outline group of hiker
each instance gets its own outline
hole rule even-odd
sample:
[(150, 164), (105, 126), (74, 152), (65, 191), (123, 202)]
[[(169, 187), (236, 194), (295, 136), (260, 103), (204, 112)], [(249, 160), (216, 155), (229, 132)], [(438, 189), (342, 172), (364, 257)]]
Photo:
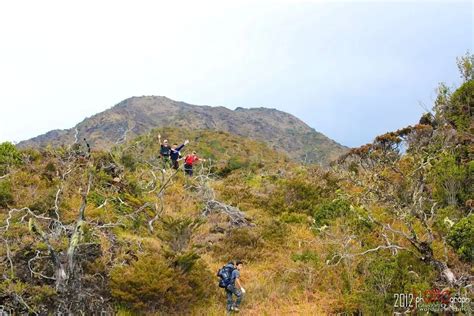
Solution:
[(158, 140), (160, 144), (160, 156), (162, 160), (163, 164), (163, 170), (165, 173), (167, 166), (177, 170), (179, 169), (179, 161), (184, 160), (184, 170), (185, 174), (189, 176), (193, 176), (193, 165), (200, 161), (205, 161), (207, 160), (198, 157), (196, 151), (192, 151), (192, 153), (187, 155), (184, 157), (182, 156), (180, 151), (188, 144), (189, 144), (189, 140), (185, 140), (180, 146), (176, 142), (170, 146), (167, 139), (161, 140), (161, 134), (158, 135)]
[[(225, 290), (227, 301), (227, 312), (238, 312), (245, 290), (242, 285), (240, 279), (240, 272), (243, 266), (243, 261), (231, 261), (218, 270), (217, 276), (220, 278), (219, 282), (219, 286)], [(180, 161), (184, 159), (184, 171), (186, 175), (193, 176), (193, 165), (200, 161), (204, 161), (206, 160), (198, 157), (196, 151), (183, 157), (181, 151), (190, 141), (186, 139), (181, 145), (174, 143), (170, 146), (167, 139), (161, 140), (161, 134), (158, 135), (158, 140), (160, 144), (160, 155), (163, 165), (163, 171), (166, 172), (166, 168), (170, 167), (175, 170), (179, 170), (180, 166)], [(234, 301), (234, 295), (237, 299)]]

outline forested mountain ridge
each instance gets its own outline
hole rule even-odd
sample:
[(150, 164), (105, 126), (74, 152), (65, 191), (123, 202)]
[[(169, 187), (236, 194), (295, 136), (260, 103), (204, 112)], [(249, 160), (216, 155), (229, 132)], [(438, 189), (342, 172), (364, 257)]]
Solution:
[(54, 146), (68, 144), (77, 139), (87, 138), (94, 148), (108, 149), (117, 142), (125, 138), (129, 139), (145, 133), (154, 128), (158, 128), (199, 130), (207, 129), (227, 132), (265, 142), (272, 148), (286, 152), (291, 157), (300, 161), (327, 164), (348, 150), (346, 148), (313, 129), (297, 118), (287, 113), (273, 109), (263, 108), (253, 108), (249, 109), (239, 108), (232, 110), (222, 107), (201, 106), (175, 101), (165, 97), (157, 96), (130, 97), (111, 108), (86, 119), (73, 128), (66, 130), (54, 130), (34, 138), (19, 143), (19, 147), (43, 147), (49, 144)]

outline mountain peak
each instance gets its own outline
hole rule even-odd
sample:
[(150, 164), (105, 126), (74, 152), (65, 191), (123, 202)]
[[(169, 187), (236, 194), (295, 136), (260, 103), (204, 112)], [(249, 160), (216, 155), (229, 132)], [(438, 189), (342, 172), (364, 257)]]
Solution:
[(129, 138), (146, 133), (155, 128), (176, 128), (196, 130), (208, 129), (227, 132), (265, 142), (271, 147), (284, 152), (290, 157), (295, 159), (326, 164), (346, 151), (346, 148), (318, 132), (291, 114), (274, 109), (261, 107), (255, 108), (247, 108), (237, 107), (234, 111), (224, 107), (198, 106), (179, 101), (175, 101), (164, 96), (135, 96), (126, 99), (107, 110), (87, 118), (71, 129), (58, 131), (52, 131), (34, 138), (19, 143), (19, 147), (41, 147), (50, 144), (55, 145), (70, 144), (77, 138), (87, 138), (93, 147), (106, 149), (124, 138)]

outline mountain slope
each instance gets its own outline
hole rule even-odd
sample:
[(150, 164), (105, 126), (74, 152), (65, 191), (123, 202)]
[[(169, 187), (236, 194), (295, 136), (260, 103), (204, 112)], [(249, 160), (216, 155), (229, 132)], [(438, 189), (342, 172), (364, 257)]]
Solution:
[(232, 110), (222, 107), (198, 106), (172, 100), (168, 98), (159, 96), (130, 97), (111, 108), (86, 119), (71, 129), (65, 130), (54, 130), (34, 138), (19, 143), (19, 147), (41, 147), (48, 144), (57, 145), (71, 143), (76, 139), (87, 138), (93, 147), (107, 149), (115, 143), (127, 138), (143, 134), (154, 128), (170, 127), (192, 129), (208, 129), (222, 131), (263, 141), (273, 148), (284, 151), (291, 157), (301, 161), (327, 163), (345, 152), (346, 148), (313, 129), (297, 118), (287, 113), (273, 109), (263, 108), (257, 108), (247, 109), (239, 108)]

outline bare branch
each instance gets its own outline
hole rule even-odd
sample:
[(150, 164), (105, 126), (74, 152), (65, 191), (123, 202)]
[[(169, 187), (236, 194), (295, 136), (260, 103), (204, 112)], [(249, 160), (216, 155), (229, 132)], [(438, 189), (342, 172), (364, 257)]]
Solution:
[[(339, 254), (335, 255), (330, 259), (326, 261), (326, 264), (329, 265), (334, 266), (339, 264), (343, 259), (356, 257), (357, 256), (362, 256), (373, 252), (377, 252), (377, 251), (386, 249), (407, 250), (407, 248), (396, 245), (389, 245), (385, 246), (381, 245), (374, 248), (365, 250), (365, 251), (359, 253), (347, 254)], [(339, 259), (336, 262), (332, 263), (332, 261), (337, 258)]]
[(27, 309), (29, 313), (33, 313), (34, 315), (38, 315), (24, 300), (21, 296), (16, 293), (13, 293), (14, 298)]
[(60, 220), (59, 211), (59, 196), (62, 190), (62, 187), (59, 187), (56, 193), (55, 197), (54, 208), (56, 216), (58, 221)]
[(33, 212), (27, 207), (23, 207), (25, 208), (17, 209), (10, 209), (8, 216), (6, 220), (6, 225), (1, 227), (0, 228), (6, 231), (9, 229), (10, 225), (10, 220), (12, 219), (13, 213), (18, 212), (16, 213), (25, 212), (27, 213), (22, 217), (21, 222), (23, 222), (26, 216), (29, 215), (37, 219), (44, 220), (52, 221), (54, 219), (41, 215), (37, 215)]
[(53, 277), (49, 277), (41, 273), (34, 270), (31, 265), (33, 261), (43, 259), (49, 257), (45, 256), (41, 257), (39, 256), (41, 252), (38, 250), (37, 249), (35, 257), (32, 258), (28, 260), (28, 267), (30, 271), (31, 274), (34, 275), (47, 279), (55, 280), (57, 279)]
[(7, 256), (8, 261), (9, 261), (11, 277), (15, 276), (14, 275), (14, 270), (13, 261), (12, 261), (10, 248), (8, 242), (5, 238), (2, 237), (2, 239), (5, 244)]
[(163, 212), (164, 208), (164, 203), (162, 195), (160, 198), (160, 208), (159, 212), (157, 209), (157, 205), (155, 205), (155, 212), (156, 212), (154, 217), (148, 222), (148, 226), (151, 233), (152, 232), (154, 231), (153, 225), (156, 220), (160, 217)]

